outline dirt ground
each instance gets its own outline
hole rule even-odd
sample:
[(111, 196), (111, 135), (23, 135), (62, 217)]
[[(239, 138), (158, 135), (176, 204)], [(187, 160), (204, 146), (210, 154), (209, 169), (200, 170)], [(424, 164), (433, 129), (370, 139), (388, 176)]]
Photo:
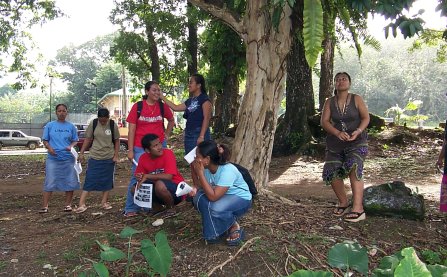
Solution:
[[(156, 233), (161, 230), (166, 233), (173, 253), (173, 261), (169, 276), (287, 276), (297, 269), (330, 270), (337, 276), (343, 276), (339, 270), (330, 268), (326, 259), (328, 251), (335, 243), (353, 239), (369, 249), (378, 249), (369, 253), (370, 270), (376, 267), (378, 262), (383, 256), (392, 254), (405, 247), (413, 246), (418, 252), (428, 249), (435, 251), (447, 245), (447, 216), (438, 212), (440, 174), (435, 172), (434, 164), (437, 158), (442, 136), (441, 132), (427, 131), (412, 131), (410, 135), (403, 136), (404, 144), (394, 144), (391, 139), (398, 130), (391, 130), (370, 138), (370, 152), (365, 168), (365, 185), (369, 186), (399, 180), (423, 194), (426, 201), (426, 216), (424, 221), (414, 221), (396, 218), (368, 216), (363, 222), (349, 224), (331, 215), (336, 199), (330, 187), (326, 187), (321, 180), (322, 158), (295, 155), (273, 159), (270, 166), (269, 190), (291, 200), (295, 205), (285, 204), (267, 194), (258, 195), (251, 211), (240, 222), (247, 234), (246, 245), (239, 247), (229, 247), (224, 244), (206, 245), (201, 238), (200, 218), (190, 203), (183, 203), (178, 207), (179, 213), (174, 217), (166, 219), (161, 227), (154, 227), (150, 224), (156, 220), (157, 216), (143, 215), (127, 219), (121, 215), (129, 179), (130, 165), (123, 154), (116, 170), (116, 183), (110, 198), (113, 209), (104, 212), (99, 206), (99, 194), (92, 194), (88, 200), (89, 208), (84, 214), (63, 212), (63, 193), (55, 193), (51, 201), (48, 214), (37, 213), (41, 206), (41, 194), (44, 175), (44, 155), (22, 156), (0, 156), (0, 244), (0, 276), (75, 276), (92, 268), (92, 261), (99, 261), (99, 249), (95, 240), (126, 251), (126, 240), (119, 238), (118, 234), (126, 225), (143, 232), (134, 236), (131, 253), (138, 251), (141, 239), (148, 238), (153, 240)], [(146, 265), (141, 254), (135, 254), (130, 276), (147, 276)], [(112, 276), (124, 276), (125, 261), (106, 264)], [(185, 161), (178, 163), (186, 179), (190, 176)], [(74, 205), (79, 201), (79, 190), (75, 195)], [(182, 142), (176, 141), (174, 147), (179, 148)]]

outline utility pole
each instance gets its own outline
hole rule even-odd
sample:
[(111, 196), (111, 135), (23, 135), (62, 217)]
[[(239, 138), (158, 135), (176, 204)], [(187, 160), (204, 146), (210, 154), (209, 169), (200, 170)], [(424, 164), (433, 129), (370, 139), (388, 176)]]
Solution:
[(52, 103), (52, 89), (53, 77), (54, 77), (53, 75), (49, 75), (50, 79), (49, 94), (49, 106), (50, 110), (49, 108), (50, 114), (49, 112), (50, 118), (50, 123), (52, 120), (52, 110), (53, 112)]
[(98, 109), (98, 101), (97, 88), (97, 84), (93, 82), (91, 82), (91, 86), (92, 84), (95, 88), (95, 104), (97, 111)]

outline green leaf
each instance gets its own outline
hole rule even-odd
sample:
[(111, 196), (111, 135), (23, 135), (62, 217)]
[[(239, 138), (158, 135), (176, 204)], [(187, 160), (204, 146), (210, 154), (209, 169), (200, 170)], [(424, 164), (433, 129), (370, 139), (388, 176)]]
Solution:
[(333, 275), (333, 273), (332, 272), (320, 271), (299, 270), (300, 271), (297, 271), (288, 276), (289, 277), (332, 277)]
[(415, 276), (420, 277), (430, 277), (432, 276), (430, 272), (424, 263), (420, 261), (413, 247), (405, 248), (400, 252), (404, 257), (399, 264), (394, 272), (395, 276), (400, 276), (411, 277)]
[(442, 265), (427, 265), (427, 268), (430, 272), (432, 276), (443, 276), (443, 277), (447, 276), (447, 267)]
[(165, 233), (160, 231), (156, 234), (155, 238), (156, 246), (151, 240), (147, 239), (141, 241), (141, 251), (149, 264), (156, 272), (163, 276), (167, 276), (171, 266), (172, 262), (172, 251), (170, 247)]
[(143, 231), (139, 231), (132, 228), (128, 226), (126, 226), (121, 232), (119, 236), (121, 237), (119, 238), (128, 238), (134, 235), (135, 234), (140, 233)]
[(367, 249), (362, 247), (358, 243), (354, 243), (347, 241), (337, 244), (330, 249), (328, 256), (328, 262), (331, 266), (336, 267), (342, 269), (353, 269), (365, 275), (368, 273), (368, 260)]
[(323, 11), (321, 3), (321, 0), (304, 0), (304, 8), (303, 15), (304, 19), (303, 30), (303, 35), (305, 50), (306, 59), (310, 67), (314, 66), (317, 60), (318, 56), (322, 49), (321, 45), (324, 38), (323, 29)]
[(102, 244), (98, 241), (96, 241), (99, 246), (100, 246), (101, 250), (100, 256), (102, 260), (109, 261), (114, 261), (122, 259), (126, 257), (125, 253), (119, 249)]
[(97, 274), (101, 277), (108, 277), (109, 275), (109, 273), (107, 267), (102, 263), (93, 263), (93, 266)]
[(395, 255), (391, 255), (393, 256), (387, 256), (383, 258), (380, 262), (379, 266), (375, 269), (373, 270), (372, 275), (374, 277), (390, 277), (394, 276), (394, 272), (399, 263), (401, 258)]
[(293, 7), (295, 4), (296, 0), (287, 0), (290, 7)]

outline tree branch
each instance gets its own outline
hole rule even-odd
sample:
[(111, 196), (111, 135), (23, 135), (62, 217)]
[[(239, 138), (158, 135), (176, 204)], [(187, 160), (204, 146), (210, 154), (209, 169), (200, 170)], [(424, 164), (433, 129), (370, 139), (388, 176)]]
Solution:
[(221, 20), (229, 26), (245, 41), (246, 39), (246, 31), (241, 21), (240, 14), (237, 13), (229, 9), (224, 5), (222, 1), (216, 0), (188, 0), (189, 3), (202, 9)]

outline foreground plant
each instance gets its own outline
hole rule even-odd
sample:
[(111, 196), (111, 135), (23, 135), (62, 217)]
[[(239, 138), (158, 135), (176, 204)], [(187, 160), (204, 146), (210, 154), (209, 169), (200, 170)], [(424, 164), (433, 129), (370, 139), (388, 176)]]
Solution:
[[(145, 269), (146, 273), (151, 276), (158, 274), (162, 276), (167, 276), (172, 262), (172, 251), (170, 247), (165, 233), (160, 231), (155, 236), (155, 245), (150, 239), (143, 239), (141, 242), (141, 249), (133, 253), (131, 252), (132, 236), (142, 232), (126, 226), (120, 233), (120, 238), (128, 238), (127, 256), (122, 250), (103, 244), (98, 241), (95, 242), (100, 246), (101, 250), (100, 256), (101, 260), (98, 262), (93, 262), (93, 267), (97, 275), (101, 277), (105, 277), (109, 276), (109, 271), (106, 265), (106, 262), (113, 262), (127, 258), (125, 273), (125, 276), (129, 276), (133, 258), (137, 253), (141, 252), (149, 265), (149, 268)], [(82, 272), (78, 277), (83, 277), (92, 276), (91, 272)]]
[[(430, 277), (447, 276), (447, 267), (442, 265), (427, 265), (419, 259), (413, 247), (405, 248), (393, 255), (382, 258), (378, 267), (372, 271), (371, 277), (386, 277), (390, 276), (405, 277), (411, 277), (415, 276), (422, 277)], [(368, 273), (368, 257), (366, 248), (362, 247), (357, 243), (347, 241), (334, 245), (330, 250), (328, 254), (328, 264), (345, 271), (343, 276), (352, 276), (350, 270), (354, 270), (366, 276)], [(333, 272), (323, 271), (298, 270), (288, 277), (329, 277), (333, 276)]]

